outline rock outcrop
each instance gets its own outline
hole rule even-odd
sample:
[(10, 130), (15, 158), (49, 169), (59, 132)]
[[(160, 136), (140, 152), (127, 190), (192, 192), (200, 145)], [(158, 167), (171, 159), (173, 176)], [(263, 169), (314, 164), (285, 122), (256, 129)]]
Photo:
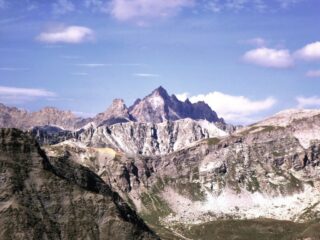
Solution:
[(93, 147), (110, 147), (129, 154), (156, 155), (161, 155), (170, 153), (189, 146), (197, 141), (208, 138), (227, 136), (229, 134), (220, 129), (213, 123), (203, 120), (196, 121), (191, 119), (181, 119), (183, 120), (172, 121), (168, 121), (156, 124), (152, 123), (130, 122), (111, 125), (104, 125), (97, 127), (94, 124), (90, 125), (76, 133), (76, 139), (88, 146)]
[(130, 207), (97, 175), (89, 169), (70, 160), (65, 156), (57, 158), (48, 158), (31, 136), (16, 129), (0, 129), (0, 239), (20, 239), (124, 239), (158, 239)]

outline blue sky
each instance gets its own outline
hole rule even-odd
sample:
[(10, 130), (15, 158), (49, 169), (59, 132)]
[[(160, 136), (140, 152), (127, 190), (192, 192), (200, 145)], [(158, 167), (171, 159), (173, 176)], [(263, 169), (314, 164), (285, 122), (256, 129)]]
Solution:
[(122, 97), (129, 106), (136, 98), (145, 96), (155, 88), (161, 85), (181, 99), (188, 97), (193, 101), (204, 100), (230, 123), (249, 123), (286, 108), (320, 108), (320, 32), (318, 27), (320, 20), (320, 0), (137, 0), (4, 0), (0, 0), (0, 102), (34, 111), (45, 106), (53, 106), (64, 109), (68, 109), (83, 115), (88, 115), (104, 111), (114, 98)]

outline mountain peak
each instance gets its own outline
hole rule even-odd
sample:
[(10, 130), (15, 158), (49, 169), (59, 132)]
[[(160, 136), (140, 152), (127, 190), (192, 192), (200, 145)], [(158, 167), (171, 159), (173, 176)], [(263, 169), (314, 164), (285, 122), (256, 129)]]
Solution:
[(111, 106), (108, 107), (107, 111), (111, 109), (117, 109), (122, 110), (127, 108), (123, 99), (121, 99), (117, 98), (113, 100)]
[(151, 122), (156, 123), (163, 122), (167, 120), (172, 120), (172, 121), (186, 118), (190, 118), (196, 120), (205, 119), (211, 122), (223, 122), (223, 120), (218, 118), (217, 114), (205, 103), (197, 103), (193, 104), (188, 100), (185, 102), (179, 101), (175, 95), (170, 96), (166, 90), (161, 86), (152, 91), (153, 92), (141, 100), (135, 102), (129, 109), (130, 113), (136, 121), (141, 122)]
[(151, 95), (156, 95), (160, 96), (164, 98), (169, 98), (169, 95), (167, 91), (161, 86), (159, 86), (159, 87), (152, 91)]

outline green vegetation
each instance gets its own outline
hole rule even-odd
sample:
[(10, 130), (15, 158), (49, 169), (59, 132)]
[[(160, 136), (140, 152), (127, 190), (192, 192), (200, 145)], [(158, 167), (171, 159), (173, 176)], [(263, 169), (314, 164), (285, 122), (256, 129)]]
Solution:
[(284, 156), (285, 153), (283, 152), (276, 151), (272, 152), (272, 155), (275, 157), (279, 157)]
[(281, 221), (269, 219), (257, 219), (255, 220), (227, 220), (215, 221), (201, 224), (185, 226), (187, 225), (176, 225), (175, 227), (177, 232), (181, 233), (185, 237), (190, 239), (205, 240), (223, 240), (227, 239), (248, 240), (280, 240), (303, 239), (310, 236), (313, 239), (320, 239), (319, 223), (308, 223), (310, 224), (297, 223), (286, 221)]
[(205, 192), (202, 190), (201, 185), (200, 183), (196, 182), (189, 182), (183, 183), (179, 182), (174, 185), (174, 188), (178, 190), (178, 193), (189, 198), (190, 200), (195, 201), (204, 201), (206, 196), (205, 197)]
[(164, 217), (172, 213), (172, 211), (166, 202), (166, 201), (161, 198), (160, 194), (163, 190), (165, 185), (171, 180), (167, 178), (162, 179), (160, 178), (159, 177), (157, 181), (148, 192), (145, 192), (141, 194), (141, 200), (143, 205), (146, 209), (142, 214), (143, 219), (150, 224), (155, 225), (153, 224), (158, 225), (160, 224), (159, 219)]
[(217, 145), (221, 140), (218, 138), (208, 138), (207, 141), (208, 145), (211, 145), (209, 146), (213, 145)]

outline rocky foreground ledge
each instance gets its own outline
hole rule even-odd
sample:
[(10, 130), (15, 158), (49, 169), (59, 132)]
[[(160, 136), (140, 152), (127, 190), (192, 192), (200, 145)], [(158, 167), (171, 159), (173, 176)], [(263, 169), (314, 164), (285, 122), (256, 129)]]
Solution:
[(159, 239), (126, 203), (98, 176), (87, 168), (76, 163), (59, 159), (53, 160), (48, 158), (31, 136), (16, 129), (0, 129), (0, 239), (69, 239), (151, 239)]

